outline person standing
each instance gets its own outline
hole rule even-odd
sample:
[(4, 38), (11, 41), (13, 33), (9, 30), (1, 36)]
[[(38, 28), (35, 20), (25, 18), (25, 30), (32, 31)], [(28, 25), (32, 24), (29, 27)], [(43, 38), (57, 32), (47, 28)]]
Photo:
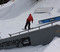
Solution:
[(29, 23), (32, 21), (33, 24), (33, 18), (31, 14), (30, 13), (26, 21), (25, 28), (26, 29), (28, 25), (28, 29), (32, 29), (30, 27), (31, 24)]

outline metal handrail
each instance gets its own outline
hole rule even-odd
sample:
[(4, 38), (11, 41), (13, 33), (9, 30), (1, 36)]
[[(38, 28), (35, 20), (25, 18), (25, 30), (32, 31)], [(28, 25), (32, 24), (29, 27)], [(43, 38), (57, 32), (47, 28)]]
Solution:
[(29, 30), (36, 29), (34, 28), (39, 28), (40, 30), (40, 27), (50, 24), (51, 24), (52, 27), (53, 25), (53, 23), (60, 21), (60, 20), (56, 21), (52, 21), (47, 23), (44, 23), (44, 24), (40, 26), (34, 27), (31, 29), (29, 29), (22, 31), (11, 34), (9, 34), (10, 38), (13, 34), (14, 35), (19, 33), (20, 36), (20, 33), (28, 31), (29, 33)]
[(22, 31), (11, 34), (9, 34), (10, 38), (12, 35), (19, 34), (20, 36), (20, 33), (28, 31), (29, 33), (29, 30), (36, 29), (34, 28), (39, 28), (40, 30), (40, 27), (50, 24), (52, 25), (54, 22), (58, 22), (57, 21), (53, 21), (51, 22), (50, 22), (40, 26), (34, 27), (31, 29), (29, 29)]

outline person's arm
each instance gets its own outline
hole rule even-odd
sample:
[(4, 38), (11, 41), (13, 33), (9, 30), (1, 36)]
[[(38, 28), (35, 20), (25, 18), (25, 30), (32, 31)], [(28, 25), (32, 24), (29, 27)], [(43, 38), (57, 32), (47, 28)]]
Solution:
[(33, 22), (33, 17), (32, 19), (32, 24)]

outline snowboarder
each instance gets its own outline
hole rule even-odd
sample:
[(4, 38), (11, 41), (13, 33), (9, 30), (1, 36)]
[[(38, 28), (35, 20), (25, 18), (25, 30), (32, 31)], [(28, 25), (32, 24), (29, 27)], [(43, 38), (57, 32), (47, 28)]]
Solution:
[(33, 18), (31, 14), (30, 13), (26, 21), (25, 28), (25, 30), (28, 25), (28, 29), (32, 29), (30, 27), (30, 24), (31, 20), (33, 24)]

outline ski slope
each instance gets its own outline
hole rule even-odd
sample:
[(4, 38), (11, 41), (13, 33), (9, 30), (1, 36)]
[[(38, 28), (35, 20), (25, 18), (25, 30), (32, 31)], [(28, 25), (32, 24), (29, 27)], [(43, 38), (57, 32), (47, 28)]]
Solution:
[[(47, 18), (52, 18), (53, 17), (59, 16), (60, 14), (59, 12), (57, 12), (60, 8), (59, 8), (59, 5), (60, 3), (59, 0), (58, 1), (57, 0), (51, 0), (50, 2), (49, 0), (39, 0), (38, 2), (35, 2), (36, 0), (34, 0), (33, 2), (31, 2), (32, 0), (30, 0), (26, 2), (26, 1), (24, 1), (23, 0), (21, 2), (23, 2), (23, 3), (19, 3), (20, 0), (15, 0), (13, 3), (11, 3), (11, 5), (9, 4), (9, 6), (5, 7), (3, 9), (5, 8), (7, 8), (6, 11), (1, 11), (2, 13), (0, 14), (1, 16), (0, 16), (0, 35), (2, 38), (6, 38), (10, 36), (8, 34), (11, 34), (16, 32), (19, 32), (22, 31), (22, 28), (24, 28), (26, 20), (29, 15), (31, 13), (34, 19), (34, 21), (33, 24), (31, 24), (31, 27), (34, 27), (40, 25), (38, 24), (38, 20), (47, 19)], [(36, 10), (37, 8), (39, 8), (39, 7), (53, 7), (53, 10), (52, 11), (50, 11), (50, 13), (42, 13), (42, 14), (39, 14), (37, 13), (37, 14), (34, 13), (35, 10)], [(50, 24), (46, 26), (43, 27), (41, 27), (41, 30), (43, 28), (51, 26)], [(55, 24), (59, 24), (59, 22), (54, 23), (54, 26)], [(24, 8), (22, 6), (25, 6), (25, 4), (26, 4), (26, 7), (24, 7)], [(11, 11), (9, 10), (11, 8)], [(24, 8), (26, 8), (26, 10)], [(6, 16), (5, 14), (7, 14)], [(25, 3), (23, 4), (23, 3)], [(57, 3), (59, 3), (57, 4)], [(22, 4), (20, 5), (20, 4)], [(28, 4), (28, 6), (27, 5)], [(23, 5), (21, 6), (21, 5)], [(14, 8), (14, 7), (16, 7)], [(20, 10), (22, 10), (20, 11)], [(21, 12), (21, 11), (23, 11)], [(30, 2), (30, 3), (29, 2)], [(18, 3), (18, 4), (17, 3)], [(27, 4), (26, 3), (27, 3)], [(29, 4), (28, 3), (29, 3)], [(10, 7), (10, 8), (9, 7)], [(12, 8), (11, 8), (12, 7)], [(9, 8), (9, 9), (8, 9)], [(20, 9), (21, 8), (21, 9)], [(23, 8), (23, 9), (22, 9)], [(8, 9), (8, 10), (7, 9)], [(10, 11), (10, 12), (9, 11)], [(3, 14), (4, 14), (4, 15)]]
[[(59, 16), (60, 14), (59, 12), (57, 12), (60, 9), (59, 7), (59, 4), (60, 4), (59, 0), (57, 1), (57, 0), (51, 0), (50, 2), (49, 0), (40, 0), (38, 2), (35, 2), (35, 0), (33, 2), (31, 2), (32, 0), (30, 0), (26, 2), (26, 1), (24, 1), (22, 0), (21, 2), (23, 2), (23, 3), (20, 3), (21, 5), (19, 5), (19, 2), (20, 0), (16, 0), (12, 4), (8, 6), (12, 7), (11, 9), (11, 11), (9, 9), (10, 9), (9, 7), (6, 7), (7, 8), (6, 11), (4, 11), (0, 14), (1, 16), (5, 16), (3, 17), (2, 18), (0, 17), (1, 20), (0, 20), (0, 35), (2, 38), (6, 38), (10, 36), (8, 34), (11, 34), (16, 32), (19, 32), (22, 31), (22, 28), (24, 28), (27, 17), (29, 16), (29, 14), (31, 13), (34, 19), (34, 21), (33, 24), (31, 24), (31, 27), (34, 27), (40, 25), (38, 24), (38, 20), (47, 19), (47, 18), (52, 18), (53, 17)], [(37, 14), (34, 13), (35, 10), (40, 7), (53, 7), (53, 10), (52, 11), (50, 11), (50, 13), (42, 13), (42, 14), (41, 13), (40, 14), (37, 13)], [(41, 29), (44, 28), (51, 26), (51, 24), (48, 25), (43, 27), (41, 27)], [(28, 4), (29, 5), (23, 8), (22, 6), (26, 6), (24, 4), (26, 4), (27, 3), (30, 2), (30, 3)], [(59, 24), (59, 22), (54, 23), (54, 26), (55, 24)], [(20, 9), (20, 8), (23, 8), (23, 9)], [(26, 8), (26, 10), (24, 8)], [(7, 14), (7, 16), (5, 14)], [(15, 16), (14, 18), (13, 16)], [(25, 3), (23, 4), (23, 3)], [(33, 3), (31, 4), (31, 3)], [(57, 4), (57, 3), (59, 3)], [(23, 5), (21, 6), (21, 5)], [(32, 6), (30, 7), (30, 6)], [(21, 7), (19, 8), (19, 7)], [(3, 8), (3, 9), (5, 9)], [(20, 11), (20, 10), (22, 10)], [(6, 12), (6, 11), (8, 11)], [(21, 12), (21, 11), (23, 11)], [(17, 4), (18, 3), (18, 4)], [(13, 7), (12, 6), (13, 6)], [(15, 8), (14, 7), (15, 7)], [(9, 9), (8, 8), (9, 8)], [(8, 10), (7, 9), (8, 9)], [(9, 11), (8, 10), (9, 10)], [(10, 12), (9, 11), (10, 11)], [(5, 12), (5, 13), (4, 12)], [(1, 14), (2, 14), (2, 15)], [(4, 14), (4, 15), (3, 15)], [(6, 17), (6, 18), (5, 18)]]
[[(22, 12), (21, 10), (21, 13), (19, 13), (20, 11), (19, 10), (21, 9), (19, 9), (19, 10), (17, 9), (19, 12), (17, 14), (15, 12), (14, 15), (11, 16), (15, 16), (15, 13), (17, 17), (14, 17), (13, 18), (11, 17), (11, 20), (9, 16), (10, 14), (8, 14), (8, 16), (6, 16), (6, 19), (4, 15), (2, 18), (0, 18), (1, 20), (0, 20), (0, 35), (2, 38), (6, 38), (10, 36), (8, 35), (9, 33), (15, 33), (16, 32), (22, 31), (22, 28), (24, 27), (25, 24), (25, 22), (28, 16), (31, 13), (34, 19), (34, 21), (33, 24), (31, 24), (31, 27), (34, 27), (40, 25), (38, 24), (38, 20), (47, 19), (47, 18), (51, 18), (56, 16), (60, 16), (60, 12), (59, 11), (60, 11), (60, 8), (59, 5), (60, 5), (60, 0), (39, 0), (39, 2), (32, 5), (31, 5), (31, 8), (28, 7), (29, 8), (29, 10), (26, 9), (25, 11)], [(38, 46), (29, 46), (29, 47), (24, 47), (24, 48), (14, 48), (14, 49), (7, 49), (7, 50), (5, 50), (3, 49), (3, 50), (0, 50), (0, 52), (60, 52), (60, 46), (59, 45), (60, 44), (60, 38), (56, 37), (52, 41), (49, 45), (43, 46), (42, 45), (38, 45)], [(53, 7), (53, 10), (50, 13), (36, 14), (34, 13), (35, 9), (37, 9), (38, 7)], [(51, 26), (50, 24), (46, 26), (43, 27), (41, 27), (41, 29), (44, 28)], [(14, 5), (14, 7), (11, 7), (14, 8), (15, 7), (14, 3), (12, 3), (12, 5), (9, 5), (10, 6)], [(55, 26), (56, 24), (60, 24), (59, 22), (54, 23)], [(17, 2), (18, 3), (18, 1), (20, 1), (20, 0), (17, 1), (17, 0), (15, 1), (15, 4)], [(25, 1), (22, 3), (24, 5), (23, 3), (26, 2)], [(18, 8), (19, 6), (16, 6)], [(15, 11), (13, 10), (11, 11), (13, 13), (12, 11)], [(25, 3), (25, 4), (27, 4)], [(34, 6), (32, 7), (32, 6)], [(25, 12), (23, 13), (23, 12)], [(17, 14), (19, 14), (17, 15)], [(22, 0), (23, 1), (23, 0)], [(8, 7), (9, 8), (9, 7)], [(17, 12), (17, 11), (16, 11)], [(3, 12), (4, 13), (4, 12)], [(5, 12), (6, 13), (6, 12)], [(2, 14), (3, 15), (3, 14)], [(4, 18), (3, 17), (4, 17)]]
[(14, 0), (16, 1), (11, 2), (13, 1), (10, 1), (7, 3), (1, 6), (0, 7), (0, 13), (1, 11), (0, 16), (0, 20), (4, 20), (8, 19), (15, 18), (21, 14), (22, 13), (28, 10), (35, 5), (36, 1), (37, 0), (25, 0), (27, 1), (23, 0), (22, 1), (20, 0)]
[[(12, 30), (11, 27), (13, 28), (13, 26), (11, 26), (12, 24), (9, 25), (10, 22), (7, 21), (6, 20), (10, 20), (12, 23), (14, 21), (18, 22), (19, 21), (14, 19), (14, 18), (17, 18), (18, 19), (17, 17), (21, 15), (24, 12), (29, 10), (30, 9), (37, 3), (36, 0), (27, 0), (25, 1), (25, 0), (23, 0), (21, 1), (21, 0), (15, 0), (14, 2), (10, 1), (8, 3), (4, 4), (4, 5), (0, 6), (0, 22), (1, 24), (0, 24), (1, 28), (0, 28), (0, 33), (2, 36), (5, 37), (6, 35), (4, 35), (4, 36), (2, 35), (2, 32), (3, 34), (7, 34), (11, 32), (8, 32), (8, 31), (11, 31), (9, 30), (7, 31), (7, 29), (11, 29)], [(21, 25), (16, 24), (17, 26), (14, 25), (16, 27)], [(10, 19), (13, 19), (13, 21), (10, 20)], [(4, 27), (2, 28), (3, 25)], [(14, 22), (14, 23), (16, 23)], [(4, 25), (4, 24), (6, 24)], [(7, 25), (5, 26), (5, 25)], [(5, 29), (5, 28), (7, 28)], [(21, 18), (21, 17), (20, 17)], [(20, 21), (20, 20), (19, 20)], [(14, 28), (15, 29), (15, 28)], [(20, 28), (19, 28), (20, 29)], [(20, 31), (20, 30), (19, 31)], [(5, 31), (5, 32), (4, 31)], [(13, 31), (12, 31), (13, 32)], [(15, 31), (16, 32), (16, 31)], [(8, 32), (8, 33), (7, 33)], [(8, 36), (8, 35), (7, 36)]]

